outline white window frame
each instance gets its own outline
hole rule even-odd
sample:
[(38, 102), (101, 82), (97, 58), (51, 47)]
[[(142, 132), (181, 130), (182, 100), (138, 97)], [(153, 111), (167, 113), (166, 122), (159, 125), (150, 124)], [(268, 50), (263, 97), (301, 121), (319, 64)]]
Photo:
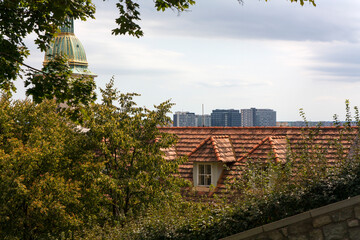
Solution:
[[(211, 185), (216, 187), (218, 181), (223, 170), (223, 163), (213, 162), (194, 162), (193, 165), (193, 181), (194, 187), (204, 187), (208, 188)], [(200, 185), (200, 176), (202, 175), (200, 172), (200, 165), (210, 165), (211, 167), (211, 172), (210, 185)]]
[[(213, 172), (213, 168), (212, 164), (206, 163), (198, 163), (197, 175), (198, 181), (198, 186), (203, 186), (208, 187), (212, 184)], [(202, 168), (202, 170), (204, 171), (200, 172)], [(210, 173), (207, 171), (210, 170)], [(207, 184), (208, 183), (210, 184)]]

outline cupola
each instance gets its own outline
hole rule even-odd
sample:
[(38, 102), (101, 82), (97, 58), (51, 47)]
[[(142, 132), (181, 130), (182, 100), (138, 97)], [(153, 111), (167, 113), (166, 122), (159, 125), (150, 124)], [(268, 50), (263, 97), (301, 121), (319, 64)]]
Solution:
[(67, 23), (60, 27), (60, 31), (53, 40), (50, 44), (50, 47), (46, 51), (44, 61), (43, 65), (45, 65), (56, 56), (66, 56), (68, 59), (68, 63), (74, 75), (88, 75), (96, 78), (96, 74), (92, 73), (88, 68), (88, 63), (86, 58), (86, 54), (84, 48), (79, 39), (75, 36), (74, 31), (74, 24), (73, 19), (67, 18)]

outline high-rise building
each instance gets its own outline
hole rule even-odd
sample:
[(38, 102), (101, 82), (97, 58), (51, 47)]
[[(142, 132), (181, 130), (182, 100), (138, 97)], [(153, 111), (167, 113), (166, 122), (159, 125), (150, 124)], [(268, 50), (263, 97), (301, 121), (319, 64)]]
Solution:
[(255, 126), (276, 126), (276, 111), (275, 111), (271, 109), (256, 109), (256, 111), (255, 116), (256, 114), (255, 121)]
[(175, 112), (175, 114), (173, 116), (173, 126), (176, 127), (192, 126), (196, 126), (195, 113), (187, 112)]
[(241, 114), (242, 126), (246, 127), (257, 126), (276, 126), (276, 111), (275, 111), (271, 109), (261, 109), (251, 108), (249, 109), (241, 109)]
[(255, 108), (251, 108), (249, 109), (241, 109), (241, 126), (246, 127), (248, 127), (255, 126), (255, 122), (256, 114), (255, 116), (256, 110)]
[(239, 110), (229, 109), (215, 109), (217, 110), (213, 110), (211, 114), (211, 126), (221, 126), (230, 127), (237, 126), (241, 126), (241, 115)]
[(211, 126), (211, 115), (207, 114), (203, 115), (195, 115), (195, 125), (198, 127), (207, 127)]

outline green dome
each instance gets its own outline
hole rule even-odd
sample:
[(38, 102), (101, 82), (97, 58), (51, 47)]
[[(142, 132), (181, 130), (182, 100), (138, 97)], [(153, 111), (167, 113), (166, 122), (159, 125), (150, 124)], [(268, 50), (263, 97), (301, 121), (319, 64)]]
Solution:
[(68, 59), (68, 63), (70, 67), (74, 74), (81, 74), (95, 76), (97, 75), (88, 70), (88, 63), (86, 58), (86, 54), (83, 46), (78, 38), (74, 34), (73, 20), (69, 20), (69, 24), (64, 25), (60, 29), (60, 33), (54, 38), (49, 47), (46, 51), (45, 55), (44, 64), (45, 65), (56, 56), (66, 56)]

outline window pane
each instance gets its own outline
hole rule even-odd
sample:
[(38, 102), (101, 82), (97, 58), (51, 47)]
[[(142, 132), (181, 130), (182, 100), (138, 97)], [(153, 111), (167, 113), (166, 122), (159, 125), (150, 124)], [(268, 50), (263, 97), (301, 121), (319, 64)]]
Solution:
[(211, 165), (205, 165), (206, 167), (206, 172), (204, 173), (208, 174), (211, 174)]
[(198, 185), (203, 186), (210, 186), (211, 184), (211, 164), (198, 164)]
[(205, 172), (204, 165), (200, 164), (199, 165), (199, 174), (204, 174)]
[(206, 178), (206, 184), (204, 185), (211, 185), (211, 175), (207, 175)]
[(199, 181), (198, 185), (205, 185), (204, 175), (199, 175)]

